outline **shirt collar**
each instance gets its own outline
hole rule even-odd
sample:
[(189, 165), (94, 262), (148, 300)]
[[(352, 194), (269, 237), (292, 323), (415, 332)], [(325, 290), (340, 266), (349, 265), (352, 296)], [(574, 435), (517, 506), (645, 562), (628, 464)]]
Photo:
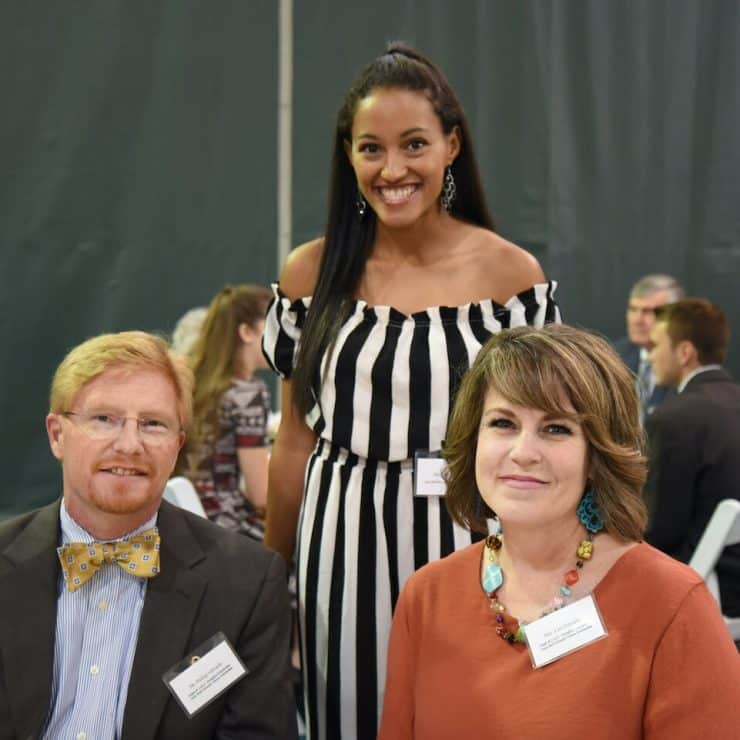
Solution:
[(682, 393), (689, 381), (698, 374), (712, 370), (716, 370), (721, 369), (722, 366), (719, 364), (711, 364), (709, 365), (699, 366), (692, 371), (682, 380), (677, 389), (678, 393)]
[[(76, 522), (68, 512), (63, 498), (61, 503), (60, 512), (61, 538), (61, 543), (78, 542), (82, 542), (89, 543), (98, 541), (80, 525)], [(152, 517), (140, 526), (131, 532), (121, 536), (113, 541), (119, 541), (133, 536), (156, 525), (157, 517), (157, 512)]]

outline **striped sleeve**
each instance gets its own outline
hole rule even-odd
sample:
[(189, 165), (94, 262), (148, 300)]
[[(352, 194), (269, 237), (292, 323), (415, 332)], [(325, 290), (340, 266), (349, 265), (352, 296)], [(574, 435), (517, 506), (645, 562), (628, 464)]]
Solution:
[(557, 286), (557, 281), (548, 281), (550, 282), (537, 284), (513, 297), (502, 307), (496, 307), (496, 316), (501, 318), (508, 317), (508, 322), (502, 320), (500, 329), (526, 325), (541, 327), (547, 323), (561, 323), (560, 311), (553, 296)]
[(292, 301), (280, 291), (278, 284), (272, 284), (273, 298), (268, 308), (265, 319), (265, 328), (262, 343), (263, 354), (274, 372), (284, 379), (290, 378), (298, 351), (299, 341), (307, 310), (310, 304), (310, 297), (302, 298)]

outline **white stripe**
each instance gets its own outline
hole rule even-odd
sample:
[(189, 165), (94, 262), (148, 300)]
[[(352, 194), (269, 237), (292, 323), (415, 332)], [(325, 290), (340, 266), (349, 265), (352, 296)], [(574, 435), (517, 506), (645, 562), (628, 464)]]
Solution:
[(410, 360), (411, 342), (413, 335), (414, 323), (406, 320), (402, 326), (396, 349), (393, 366), (392, 393), (392, 405), (389, 435), (389, 457), (391, 461), (398, 459), (405, 459), (409, 457), (408, 444), (408, 430), (410, 419)]
[(471, 544), (472, 540), (470, 531), (462, 527), (455, 522), (453, 522), (453, 532), (454, 548), (456, 551), (465, 547)]
[[(376, 562), (376, 591), (375, 596), (376, 624), (381, 625), (390, 625), (392, 618), (391, 594), (388, 547), (383, 517), (383, 511), (386, 492), (387, 478), (387, 470), (378, 465), (373, 494), (377, 537)], [(378, 695), (378, 726), (380, 720), (386, 677), (387, 639), (376, 638), (377, 691)]]
[[(326, 714), (324, 710), (326, 703), (326, 684), (328, 669), (328, 630), (330, 595), (340, 497), (341, 482), (339, 475), (333, 475), (331, 481), (324, 512), (319, 555), (316, 601), (316, 649), (317, 673), (316, 698), (319, 709), (318, 726), (320, 739), (326, 737)], [(342, 557), (342, 553), (336, 553), (336, 557)]]
[(470, 305), (460, 309), (459, 318), (457, 324), (458, 329), (466, 350), (467, 355), (468, 367), (472, 365), (481, 347), (481, 344), (476, 337), (470, 325), (470, 320), (469, 316), (470, 310)]
[(510, 313), (510, 321), (509, 326), (512, 327), (522, 326), (526, 325), (526, 307), (518, 298), (514, 298), (507, 303)]
[(408, 469), (402, 469), (399, 479), (399, 486), (397, 502), (397, 535), (398, 549), (397, 558), (398, 564), (399, 588), (402, 588), (404, 583), (414, 571), (413, 522), (414, 518), (413, 503), (412, 470)]
[[(340, 674), (342, 693), (349, 699), (356, 696), (356, 667), (358, 659), (366, 659), (366, 656), (357, 656), (356, 633), (358, 574), (358, 564), (357, 545), (359, 541), (360, 507), (363, 467), (357, 466), (351, 471), (347, 489), (353, 495), (345, 497), (344, 525), (345, 544), (344, 553), (344, 583), (341, 608), (342, 616), (340, 655)], [(357, 738), (356, 701), (345, 700), (340, 705), (340, 725), (343, 738)]]
[(483, 323), (486, 330), (492, 334), (500, 332), (502, 328), (502, 324), (495, 316), (493, 305), (490, 301), (481, 304)]
[(428, 555), (427, 562), (432, 562), (438, 560), (441, 556), (441, 540), (440, 513), (441, 497), (437, 496), (432, 496), (427, 498), (427, 528), (428, 532), (427, 539), (427, 547)]
[(427, 311), (431, 319), (428, 338), (428, 353), (430, 358), (431, 378), (430, 391), (431, 417), (429, 421), (429, 432), (428, 449), (439, 450), (446, 433), (449, 407), (449, 388), (450, 372), (447, 343), (438, 308), (434, 308)]

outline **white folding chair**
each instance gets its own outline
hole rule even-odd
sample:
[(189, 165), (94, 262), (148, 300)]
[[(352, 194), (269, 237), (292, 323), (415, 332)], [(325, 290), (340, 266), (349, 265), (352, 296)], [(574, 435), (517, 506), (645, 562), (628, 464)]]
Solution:
[[(689, 565), (698, 572), (705, 581), (708, 588), (717, 601), (721, 608), (719, 586), (715, 569), (716, 564), (723, 550), (727, 546), (740, 543), (740, 501), (733, 499), (725, 499), (718, 504), (703, 534), (691, 559)], [(724, 617), (734, 640), (740, 640), (740, 618)]]
[(189, 511), (206, 519), (206, 514), (198, 495), (192, 483), (188, 478), (181, 476), (177, 476), (168, 480), (165, 489), (163, 498), (167, 501), (179, 507)]

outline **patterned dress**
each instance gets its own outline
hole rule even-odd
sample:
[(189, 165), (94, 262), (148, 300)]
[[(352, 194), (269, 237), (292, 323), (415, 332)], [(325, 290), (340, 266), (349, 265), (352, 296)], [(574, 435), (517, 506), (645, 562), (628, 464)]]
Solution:
[[(314, 390), (316, 403), (305, 419), (319, 439), (307, 465), (297, 551), (300, 629), (308, 736), (312, 740), (356, 740), (375, 739), (385, 683), (387, 642), (394, 606), (404, 581), (419, 567), (472, 543), (477, 537), (453, 523), (439, 497), (414, 497), (412, 477), (415, 450), (440, 450), (454, 396), (460, 380), (488, 337), (506, 327), (559, 321), (559, 311), (552, 297), (556, 283), (535, 285), (501, 305), (489, 300), (458, 307), (434, 307), (408, 316), (388, 306), (370, 306), (362, 300), (355, 301), (351, 315), (340, 330), (333, 352), (322, 360), (322, 386)], [(290, 301), (274, 284), (274, 298), (267, 315), (263, 347), (271, 366), (284, 378), (290, 378), (310, 297)]]
[(228, 529), (246, 534), (257, 540), (262, 540), (264, 536), (264, 523), (240, 490), (240, 469), (237, 449), (268, 446), (267, 423), (270, 405), (269, 391), (265, 383), (258, 378), (242, 379), (235, 378), (230, 387), (221, 395), (218, 433), (206, 433), (205, 441), (199, 447), (197, 469), (194, 475), (188, 471), (209, 519)]

